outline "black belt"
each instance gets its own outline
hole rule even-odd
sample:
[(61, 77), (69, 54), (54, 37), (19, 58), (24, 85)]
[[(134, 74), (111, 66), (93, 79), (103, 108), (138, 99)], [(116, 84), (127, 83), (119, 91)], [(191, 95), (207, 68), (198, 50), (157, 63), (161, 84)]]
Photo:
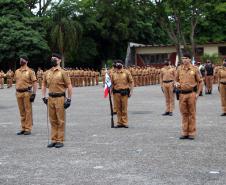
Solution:
[(29, 88), (17, 89), (16, 88), (16, 92), (22, 93), (25, 92), (29, 92), (31, 89), (31, 87), (27, 87)]
[(220, 82), (221, 84), (226, 85), (226, 82)]
[(193, 92), (195, 91), (190, 90), (188, 91), (184, 90), (180, 90), (179, 93), (182, 94), (188, 94)]
[(168, 83), (173, 82), (173, 80), (169, 80), (167, 81), (163, 81), (163, 83)]
[(49, 93), (49, 96), (55, 98), (56, 97), (60, 97), (65, 96), (65, 93)]
[(113, 94), (117, 94), (118, 93), (122, 95), (123, 96), (128, 95), (128, 97), (130, 93), (130, 89), (121, 89), (117, 90), (113, 89)]

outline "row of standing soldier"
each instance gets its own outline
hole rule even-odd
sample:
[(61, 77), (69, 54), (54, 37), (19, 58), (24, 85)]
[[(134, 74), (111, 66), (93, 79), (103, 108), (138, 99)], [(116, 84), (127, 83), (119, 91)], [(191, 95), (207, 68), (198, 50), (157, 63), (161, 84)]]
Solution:
[[(81, 69), (75, 68), (77, 69), (67, 69), (67, 73), (70, 78), (72, 85), (72, 87), (79, 87), (90, 86), (94, 86), (99, 84), (99, 72), (97, 71), (92, 70), (88, 69)], [(39, 85), (39, 88), (41, 88), (42, 81), (44, 72), (39, 68), (37, 72), (37, 77)]]
[[(168, 91), (173, 92), (174, 86), (179, 92), (179, 105), (182, 118), (182, 131), (180, 139), (194, 139), (196, 134), (196, 101), (202, 89), (202, 76), (197, 67), (191, 65), (191, 59), (190, 55), (185, 53), (182, 58), (182, 64), (176, 71), (175, 67), (169, 65), (169, 61), (166, 61), (166, 66), (160, 70), (160, 83), (166, 98), (167, 109), (163, 115), (168, 115), (172, 116), (174, 105), (170, 105), (174, 100), (167, 102), (167, 97), (171, 96)], [(69, 107), (71, 102), (72, 87), (70, 78), (70, 74), (66, 71), (60, 68), (61, 56), (56, 54), (51, 57), (52, 59), (53, 67), (44, 73), (42, 87), (43, 102), (48, 105), (48, 109), (51, 126), (51, 142), (47, 147), (62, 147), (64, 139), (65, 113), (65, 109)], [(20, 60), (21, 67), (15, 72), (16, 88), (16, 95), (21, 118), (21, 131), (16, 134), (21, 135), (28, 135), (31, 133), (32, 125), (32, 107), (31, 102), (34, 102), (37, 87), (36, 84), (37, 79), (34, 71), (27, 67), (28, 58), (24, 55)], [(114, 109), (118, 119), (116, 128), (120, 128), (123, 127), (128, 128), (128, 114), (127, 110), (128, 106), (128, 98), (132, 95), (132, 91), (134, 86), (134, 79), (131, 74), (134, 67), (128, 69), (124, 68), (121, 61), (117, 61), (110, 73), (112, 84), (112, 90), (114, 102)], [(217, 75), (219, 80), (219, 89), (221, 97), (222, 107), (223, 112), (222, 116), (226, 116), (226, 62), (224, 59), (223, 66), (219, 67)], [(46, 96), (46, 89), (49, 88), (48, 95), (48, 99)], [(68, 88), (67, 94), (65, 93)]]
[[(61, 55), (57, 54), (53, 54), (51, 60), (51, 64), (52, 68), (46, 71), (43, 76), (42, 87), (42, 98), (43, 102), (47, 105), (47, 112), (51, 125), (51, 141), (47, 147), (52, 148), (52, 147), (59, 148), (63, 147), (64, 138), (65, 130), (65, 110), (69, 107), (71, 103), (72, 91), (72, 87), (71, 82), (69, 76), (65, 70), (60, 67), (61, 59)], [(21, 128), (17, 135), (30, 135), (32, 130), (33, 123), (32, 114), (32, 102), (34, 102), (36, 96), (37, 84), (37, 79), (34, 71), (27, 66), (29, 60), (27, 56), (20, 56), (20, 68), (16, 70), (15, 74), (16, 88), (16, 96), (20, 114), (21, 120)], [(48, 91), (48, 96), (46, 95)]]
[[(173, 66), (170, 65), (170, 62), (167, 58), (165, 61), (165, 66), (161, 69), (160, 78), (160, 84), (165, 97), (166, 111), (161, 115), (166, 116), (172, 116), (174, 108), (174, 92), (176, 92), (177, 98), (179, 101), (179, 108), (181, 113), (182, 119), (182, 124), (181, 135), (180, 139), (194, 139), (196, 134), (196, 102), (198, 98), (201, 94), (203, 87), (203, 80), (206, 85), (206, 94), (212, 94), (212, 83), (214, 79), (213, 75), (214, 71), (212, 69), (212, 73), (208, 73), (208, 69), (202, 74), (200, 70), (200, 65), (198, 62), (198, 66), (193, 66), (191, 63), (191, 54), (184, 52), (182, 58), (182, 64), (177, 69)], [(218, 82), (218, 88), (221, 98), (222, 112), (221, 116), (226, 116), (226, 59), (223, 60), (223, 65), (217, 67), (217, 72), (216, 74)], [(207, 61), (207, 65), (210, 65), (210, 61)], [(208, 68), (205, 65), (204, 69)]]
[[(161, 68), (147, 65), (143, 67), (135, 66), (124, 68), (129, 70), (134, 80), (134, 87), (159, 84), (160, 82), (160, 74)], [(96, 71), (88, 69), (81, 69), (75, 68), (77, 69), (67, 69), (67, 73), (69, 74), (72, 84), (73, 87), (94, 86), (99, 84), (99, 77), (100, 75), (98, 71)], [(206, 87), (206, 94), (207, 94), (211, 93), (212, 85), (213, 83), (217, 83), (218, 82), (218, 78), (217, 74), (220, 67), (219, 65), (214, 67), (214, 64), (212, 68), (213, 70), (212, 74), (206, 74), (207, 69), (205, 69), (207, 65), (201, 65), (198, 61), (197, 65), (200, 69), (201, 74), (204, 79), (204, 83)], [(1, 70), (0, 73), (0, 88), (4, 88), (4, 82), (6, 78), (7, 86), (8, 88), (12, 87), (12, 86), (14, 79), (14, 72), (10, 69), (9, 69), (6, 74)], [(43, 77), (44, 71), (40, 68), (38, 68), (36, 75), (38, 81), (39, 87), (40, 89)], [(103, 84), (104, 84), (106, 71), (104, 67), (101, 71), (101, 75)], [(209, 63), (208, 61), (207, 64)], [(204, 69), (204, 74), (203, 72)]]
[[(124, 67), (124, 69), (128, 70), (131, 74), (133, 78), (134, 82), (134, 87), (140, 86), (155, 85), (160, 83), (160, 81), (159, 77), (161, 69), (158, 66), (158, 68), (147, 65), (147, 66), (140, 67), (138, 66)], [(105, 76), (106, 70), (104, 67), (101, 71), (101, 73), (103, 84), (105, 84)]]

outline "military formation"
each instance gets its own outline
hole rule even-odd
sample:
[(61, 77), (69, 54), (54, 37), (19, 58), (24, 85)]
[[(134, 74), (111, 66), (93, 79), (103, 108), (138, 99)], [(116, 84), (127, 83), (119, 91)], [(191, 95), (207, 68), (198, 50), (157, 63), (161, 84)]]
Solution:
[[(112, 107), (113, 113), (117, 115), (117, 124), (113, 128), (129, 128), (128, 121), (128, 99), (132, 96), (134, 87), (150, 85), (160, 84), (163, 95), (164, 93), (166, 109), (162, 116), (173, 116), (175, 104), (175, 96), (179, 102), (179, 107), (182, 119), (182, 126), (180, 139), (195, 139), (196, 133), (196, 103), (199, 96), (203, 96), (203, 90), (207, 96), (212, 94), (213, 83), (217, 83), (221, 101), (222, 111), (221, 116), (226, 116), (226, 59), (224, 59), (222, 65), (214, 66), (209, 59), (203, 65), (198, 62), (194, 65), (191, 64), (191, 56), (188, 52), (184, 52), (181, 58), (182, 62), (180, 66), (173, 66), (169, 59), (165, 59), (163, 68), (156, 68), (151, 66), (137, 67), (139, 66), (124, 67), (122, 60), (116, 60), (111, 69), (102, 69), (101, 75), (104, 86), (106, 73), (108, 73), (111, 83), (109, 91), (113, 98), (113, 105)], [(42, 89), (42, 98), (43, 102), (47, 107), (47, 111), (51, 126), (51, 142), (48, 142), (48, 147), (60, 148), (64, 146), (65, 121), (66, 117), (65, 110), (71, 105), (72, 87), (94, 86), (99, 84), (99, 72), (87, 69), (69, 69), (65, 70), (60, 67), (61, 61), (61, 55), (54, 53), (51, 59), (51, 68), (45, 72), (39, 67), (36, 74), (28, 65), (29, 60), (27, 56), (20, 56), (20, 68), (13, 72), (11, 69), (5, 74), (1, 69), (0, 74), (0, 82), (1, 88), (4, 88), (4, 81), (6, 81), (8, 88), (12, 87), (13, 82), (15, 81), (16, 95), (21, 121), (21, 128), (17, 135), (30, 135), (32, 130), (33, 122), (32, 104), (35, 100), (37, 88)]]
[[(92, 86), (99, 85), (99, 78), (100, 74), (98, 71), (87, 69), (89, 68), (85, 69), (79, 68), (81, 69), (75, 68), (77, 69), (66, 69), (66, 73), (67, 73), (71, 81), (72, 85), (72, 87), (79, 87)], [(0, 70), (0, 88), (3, 89), (4, 89), (4, 85), (6, 82), (8, 88), (12, 87), (13, 83), (14, 81), (15, 83), (14, 73), (10, 68), (5, 74), (3, 70)], [(43, 70), (39, 67), (36, 73), (36, 76), (38, 84), (38, 88), (41, 89), (43, 77), (45, 71)]]
[[(161, 69), (160, 67), (156, 67), (147, 65), (146, 66), (140, 67), (141, 66), (136, 66), (124, 67), (124, 69), (128, 70), (132, 76), (134, 81), (134, 87), (143, 86), (151, 85), (155, 85), (160, 83), (160, 73)], [(104, 85), (105, 81), (105, 76), (106, 70), (104, 67), (101, 71), (101, 75), (103, 83)], [(113, 69), (110, 69), (110, 73), (111, 71)]]

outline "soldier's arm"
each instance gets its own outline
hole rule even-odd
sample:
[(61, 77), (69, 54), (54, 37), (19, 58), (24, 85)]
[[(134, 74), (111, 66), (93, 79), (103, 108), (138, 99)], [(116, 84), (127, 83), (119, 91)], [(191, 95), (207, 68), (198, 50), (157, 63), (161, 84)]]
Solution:
[(44, 77), (42, 83), (42, 96), (43, 98), (46, 97), (46, 88), (47, 84), (46, 80), (46, 76), (44, 73)]
[(174, 83), (175, 87), (179, 87), (180, 86), (179, 77), (179, 69), (176, 70), (175, 79), (175, 85)]
[(130, 92), (129, 97), (132, 95), (134, 84), (133, 78), (130, 72), (128, 72), (128, 76), (129, 86)]
[(197, 87), (198, 85), (197, 89), (196, 98), (198, 98), (200, 93), (201, 92), (203, 87), (202, 84), (202, 80), (200, 75), (198, 69), (197, 68), (196, 73)]
[(69, 75), (68, 76), (66, 72), (64, 73), (63, 74), (64, 81), (67, 87), (67, 98), (71, 99), (72, 95), (72, 88), (73, 90), (71, 82)]
[(35, 73), (36, 72), (31, 71), (31, 76), (33, 91), (33, 93), (36, 94), (37, 88), (37, 79)]
[(67, 92), (69, 100), (70, 98), (71, 100), (72, 94), (72, 89), (73, 89), (71, 84), (69, 84), (68, 87)]
[(162, 88), (163, 85), (163, 72), (161, 68), (160, 75), (160, 84)]

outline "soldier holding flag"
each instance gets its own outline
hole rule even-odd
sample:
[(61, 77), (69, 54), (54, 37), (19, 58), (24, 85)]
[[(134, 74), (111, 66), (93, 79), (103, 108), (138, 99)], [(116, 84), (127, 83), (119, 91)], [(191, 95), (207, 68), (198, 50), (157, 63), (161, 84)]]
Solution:
[(112, 75), (112, 91), (114, 95), (116, 106), (115, 104), (117, 111), (117, 124), (116, 128), (122, 128), (120, 127), (128, 128), (128, 110), (127, 112), (128, 104), (128, 97), (130, 97), (134, 84), (133, 79), (131, 73), (127, 70), (123, 68), (123, 65), (121, 60), (118, 60), (116, 64), (116, 69), (114, 73)]

